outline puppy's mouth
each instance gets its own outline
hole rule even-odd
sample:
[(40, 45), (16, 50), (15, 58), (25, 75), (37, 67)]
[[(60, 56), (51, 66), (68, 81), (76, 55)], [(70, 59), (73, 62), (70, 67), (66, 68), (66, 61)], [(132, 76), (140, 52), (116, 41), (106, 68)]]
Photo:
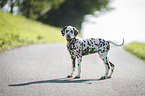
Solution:
[(69, 41), (73, 39), (69, 37), (68, 37), (66, 38), (68, 42)]
[(66, 41), (70, 41), (72, 39), (70, 35), (67, 35), (66, 39), (68, 40)]

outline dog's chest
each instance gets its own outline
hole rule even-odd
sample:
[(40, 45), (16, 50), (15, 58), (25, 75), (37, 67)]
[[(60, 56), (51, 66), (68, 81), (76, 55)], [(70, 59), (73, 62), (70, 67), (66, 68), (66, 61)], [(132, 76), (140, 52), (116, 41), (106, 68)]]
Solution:
[(75, 43), (69, 43), (67, 44), (67, 48), (70, 54), (73, 55), (81, 54), (82, 47), (81, 42), (77, 43), (79, 42)]

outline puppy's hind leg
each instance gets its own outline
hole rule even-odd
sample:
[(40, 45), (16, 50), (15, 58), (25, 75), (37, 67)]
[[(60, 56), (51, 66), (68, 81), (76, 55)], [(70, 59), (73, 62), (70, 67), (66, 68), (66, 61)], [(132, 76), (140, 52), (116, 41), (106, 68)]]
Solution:
[(105, 65), (106, 70), (105, 75), (100, 78), (101, 79), (105, 79), (110, 77), (106, 76), (108, 75), (110, 67), (110, 65), (107, 55), (109, 53), (105, 52), (101, 52), (100, 50), (99, 55), (100, 57), (103, 61)]
[(111, 78), (112, 74), (113, 74), (115, 65), (113, 64), (109, 61), (111, 68), (111, 72), (109, 76), (107, 77), (110, 78)]

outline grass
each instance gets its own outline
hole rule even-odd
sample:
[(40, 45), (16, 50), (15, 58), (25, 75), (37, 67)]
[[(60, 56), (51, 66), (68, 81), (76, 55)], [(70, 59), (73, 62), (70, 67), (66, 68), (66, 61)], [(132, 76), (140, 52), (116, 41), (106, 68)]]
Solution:
[(34, 20), (28, 19), (22, 16), (13, 16), (12, 14), (5, 12), (4, 12), (0, 10), (0, 51), (4, 49), (6, 49), (13, 48), (13, 47), (25, 45), (30, 44), (38, 43), (55, 42), (65, 42), (65, 40), (61, 35), (60, 28), (55, 27), (38, 22)]
[(125, 49), (138, 57), (144, 60), (145, 60), (145, 43), (132, 42), (134, 43), (130, 43), (124, 46)]

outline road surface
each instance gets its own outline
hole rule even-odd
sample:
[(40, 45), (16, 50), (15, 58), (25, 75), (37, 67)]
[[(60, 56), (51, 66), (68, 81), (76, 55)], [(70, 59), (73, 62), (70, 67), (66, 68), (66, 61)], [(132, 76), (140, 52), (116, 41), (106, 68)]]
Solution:
[(66, 78), (66, 76), (70, 73), (71, 65), (71, 60), (66, 48), (65, 44), (55, 43), (48, 44), (42, 44), (30, 45), (12, 49), (4, 51), (0, 53), (0, 96), (145, 96), (145, 62), (139, 59), (122, 49), (124, 48), (113, 47), (113, 45), (109, 54), (110, 60), (116, 65), (115, 70), (113, 75), (111, 79), (99, 80), (99, 79), (105, 72), (105, 68), (103, 63), (97, 54), (90, 55), (83, 57), (82, 71), (80, 79)]

